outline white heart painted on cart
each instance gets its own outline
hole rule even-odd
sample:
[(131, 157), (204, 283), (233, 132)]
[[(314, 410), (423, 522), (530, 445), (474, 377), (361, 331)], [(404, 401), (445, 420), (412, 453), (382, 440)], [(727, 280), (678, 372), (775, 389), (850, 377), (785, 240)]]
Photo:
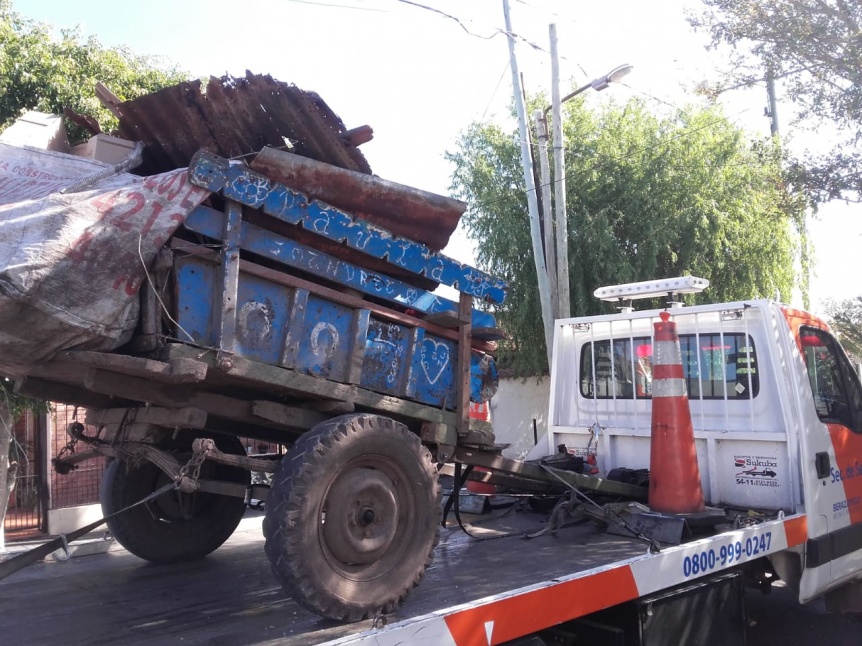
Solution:
[[(438, 381), (449, 362), (449, 347), (444, 343), (426, 339), (423, 343), (421, 354), (421, 365), (427, 379), (430, 384), (434, 384)], [(431, 348), (429, 351), (429, 344)]]

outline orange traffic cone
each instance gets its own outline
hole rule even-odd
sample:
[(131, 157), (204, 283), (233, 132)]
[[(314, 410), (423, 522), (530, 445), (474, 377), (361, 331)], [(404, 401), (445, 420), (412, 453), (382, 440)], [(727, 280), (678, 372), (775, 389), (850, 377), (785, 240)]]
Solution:
[(654, 324), (655, 337), (653, 360), (652, 405), (649, 499), (649, 506), (652, 510), (665, 513), (691, 513), (703, 511), (705, 507), (692, 423), (681, 360), (681, 351), (675, 323), (670, 321), (670, 314), (663, 311), (660, 315), (662, 320)]

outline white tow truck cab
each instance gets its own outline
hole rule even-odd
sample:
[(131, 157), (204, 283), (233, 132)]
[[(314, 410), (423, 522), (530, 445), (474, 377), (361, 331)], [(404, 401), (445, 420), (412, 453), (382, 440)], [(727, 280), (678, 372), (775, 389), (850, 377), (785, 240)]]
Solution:
[[(838, 588), (826, 601), (837, 609), (861, 610), (858, 581), (862, 575), (862, 390), (857, 372), (824, 320), (766, 299), (669, 309), (679, 334), (685, 385), (687, 390), (706, 505), (777, 517), (803, 515), (806, 534), (801, 544), (768, 555), (775, 572), (806, 602)], [(569, 454), (585, 456), (603, 478), (618, 468), (661, 470), (663, 464), (650, 464), (650, 452), (653, 328), (661, 310), (634, 311), (628, 306), (617, 314), (557, 320), (554, 344), (547, 444), (533, 453), (552, 454), (564, 446)], [(595, 294), (610, 301), (696, 291), (707, 281), (691, 277), (604, 288)]]
[[(666, 309), (637, 312), (629, 305), (616, 314), (556, 320), (547, 433), (523, 463), (570, 463), (594, 477), (640, 485), (667, 466), (659, 456), (651, 458), (651, 428), (678, 426), (679, 421), (653, 420), (652, 396), (674, 398), (678, 407), (686, 398), (668, 394), (667, 381), (677, 389), (678, 364), (666, 361), (666, 323), (657, 344), (654, 324), (668, 311), (679, 338), (681, 363), (708, 523), (700, 524), (699, 514), (657, 514), (632, 502), (600, 504), (582, 489), (557, 503), (599, 520), (607, 529), (572, 522), (551, 545), (527, 543), (512, 563), (532, 569), (532, 583), (515, 582), (512, 568), (487, 577), (507, 581), (499, 592), (340, 641), (338, 645), (361, 644), (431, 643), (448, 645), (565, 646), (684, 644), (723, 646), (745, 643), (746, 621), (744, 584), (755, 584), (765, 591), (780, 577), (805, 602), (824, 596), (828, 610), (862, 612), (862, 387), (853, 365), (822, 319), (766, 299), (687, 307), (674, 302)], [(597, 295), (614, 302), (700, 291), (708, 281), (689, 277), (597, 289)], [(648, 523), (678, 523), (683, 517), (689, 530), (678, 541), (651, 537)], [(474, 543), (454, 570), (469, 572), (496, 541)], [(619, 508), (643, 515), (635, 524), (621, 518)], [(543, 556), (554, 560), (550, 572), (541, 568)]]

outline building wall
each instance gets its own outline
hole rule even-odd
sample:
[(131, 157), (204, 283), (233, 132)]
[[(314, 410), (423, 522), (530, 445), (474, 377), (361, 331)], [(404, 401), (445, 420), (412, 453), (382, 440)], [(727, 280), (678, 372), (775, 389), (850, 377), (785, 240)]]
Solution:
[(512, 445), (502, 452), (508, 457), (521, 459), (535, 446), (533, 424), (534, 419), (538, 438), (542, 438), (547, 433), (550, 383), (550, 379), (546, 377), (542, 378), (532, 377), (525, 379), (500, 378), (498, 392), (491, 401), (491, 416), (497, 443), (508, 443)]

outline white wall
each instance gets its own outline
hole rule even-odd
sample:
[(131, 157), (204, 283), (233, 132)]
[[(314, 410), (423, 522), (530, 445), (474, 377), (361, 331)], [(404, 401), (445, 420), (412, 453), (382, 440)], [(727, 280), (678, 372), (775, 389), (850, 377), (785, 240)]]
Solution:
[(95, 504), (85, 505), (74, 507), (48, 510), (48, 522), (47, 533), (50, 535), (58, 535), (62, 533), (70, 533), (84, 526), (94, 522), (102, 518), (103, 514), (100, 504)]
[(550, 379), (531, 377), (525, 380), (500, 378), (497, 392), (490, 402), (491, 416), (497, 443), (508, 443), (512, 445), (502, 452), (508, 457), (522, 459), (534, 445), (533, 419), (536, 420), (537, 433), (540, 440), (547, 432)]

